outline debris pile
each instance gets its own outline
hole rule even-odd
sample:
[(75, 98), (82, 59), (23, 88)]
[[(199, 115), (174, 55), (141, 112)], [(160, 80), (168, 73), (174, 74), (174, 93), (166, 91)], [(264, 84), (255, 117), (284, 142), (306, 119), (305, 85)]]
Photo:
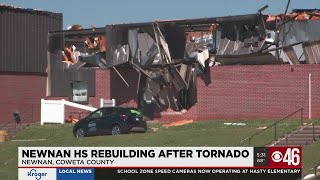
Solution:
[[(159, 21), (143, 23), (123, 24), (116, 24), (108, 25), (104, 28), (83, 29), (81, 25), (70, 26), (70, 30), (52, 33), (51, 43), (55, 41), (62, 42), (63, 46), (62, 52), (63, 60), (68, 68), (76, 69), (81, 67), (112, 68), (121, 78), (126, 85), (131, 86), (117, 69), (122, 68), (128, 68), (136, 70), (138, 79), (136, 92), (138, 105), (149, 117), (156, 111), (164, 111), (168, 109), (176, 111), (187, 110), (197, 102), (197, 76), (202, 76), (206, 84), (210, 84), (210, 66), (229, 65), (255, 65), (278, 64), (316, 64), (320, 63), (320, 23), (318, 10), (296, 10), (291, 13), (283, 15), (282, 14), (271, 16), (260, 13), (268, 6), (259, 9), (257, 14), (211, 18)], [(56, 48), (61, 46), (52, 46)]]
[(175, 121), (168, 124), (161, 125), (164, 127), (168, 128), (169, 127), (176, 126), (180, 126), (193, 123), (193, 120), (178, 120), (180, 121)]

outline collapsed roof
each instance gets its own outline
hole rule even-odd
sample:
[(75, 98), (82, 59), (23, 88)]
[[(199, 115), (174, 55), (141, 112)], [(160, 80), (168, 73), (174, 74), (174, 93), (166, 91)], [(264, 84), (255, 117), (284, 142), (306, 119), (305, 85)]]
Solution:
[[(89, 67), (112, 68), (122, 77), (117, 70), (118, 67), (131, 67), (135, 69), (139, 78), (137, 92), (139, 96), (139, 105), (153, 104), (159, 109), (164, 110), (168, 108), (175, 110), (187, 109), (196, 103), (196, 78), (199, 73), (207, 75), (211, 65), (255, 65), (289, 63), (293, 64), (308, 63), (318, 63), (320, 54), (318, 50), (320, 37), (319, 21), (294, 21), (299, 13), (282, 20), (275, 16), (275, 18), (258, 13), (238, 16), (164, 21), (159, 21), (143, 23), (123, 24), (116, 24), (108, 25), (104, 28), (81, 29), (71, 30), (50, 33), (49, 49), (61, 49), (66, 68), (72, 68)], [(304, 60), (295, 52), (296, 46), (300, 46), (305, 56)], [(121, 79), (129, 86), (126, 79)], [(283, 30), (278, 32), (280, 26)], [(315, 33), (314, 29), (319, 29)]]

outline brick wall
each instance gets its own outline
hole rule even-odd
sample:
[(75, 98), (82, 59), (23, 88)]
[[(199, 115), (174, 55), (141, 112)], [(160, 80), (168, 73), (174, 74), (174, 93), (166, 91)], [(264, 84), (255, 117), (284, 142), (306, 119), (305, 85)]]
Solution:
[(308, 118), (308, 74), (312, 73), (312, 114), (313, 118), (320, 118), (320, 65), (298, 65), (294, 66), (288, 65), (266, 65), (264, 66), (225, 66), (211, 67), (210, 73), (211, 77), (211, 82), (208, 86), (198, 77), (198, 103), (182, 116), (174, 116), (163, 113), (163, 118), (174, 119), (193, 119), (202, 120), (225, 119), (268, 119), (281, 118), (291, 113), (300, 108), (304, 108), (304, 117)]
[(0, 113), (1, 115), (0, 120), (0, 124), (9, 122), (13, 123), (13, 112), (18, 110), (21, 114), (21, 121), (23, 122), (30, 121), (39, 121), (40, 117), (40, 98), (45, 97), (46, 89), (46, 76), (41, 74), (33, 74), (11, 73), (0, 73)]
[[(308, 118), (308, 74), (312, 73), (312, 114), (313, 118), (320, 118), (320, 65), (297, 65), (293, 66), (287, 65), (260, 65), (258, 66), (225, 66), (211, 67), (210, 71), (211, 79), (211, 84), (206, 85), (201, 78), (198, 78), (198, 103), (186, 112), (177, 112), (169, 111), (161, 113), (158, 119), (163, 121), (170, 120), (186, 119), (203, 120), (230, 119), (260, 119), (281, 118), (302, 107), (304, 108), (304, 117)], [(39, 121), (40, 113), (40, 99), (45, 97), (46, 77), (41, 75), (15, 74), (0, 74), (0, 110), (1, 116), (0, 123), (12, 119), (12, 112), (15, 110), (23, 111), (26, 107), (34, 106), (34, 121)], [(89, 97), (89, 104), (95, 107), (99, 107), (100, 103), (100, 98), (108, 99), (115, 98), (118, 105), (125, 105), (136, 106), (136, 92), (138, 75), (136, 71), (132, 70), (125, 71), (118, 69), (128, 82), (129, 88), (113, 70), (103, 69), (96, 70), (96, 97)], [(67, 114), (71, 112), (81, 112), (80, 110), (68, 107), (66, 110)], [(66, 97), (46, 97), (46, 99), (69, 99)]]

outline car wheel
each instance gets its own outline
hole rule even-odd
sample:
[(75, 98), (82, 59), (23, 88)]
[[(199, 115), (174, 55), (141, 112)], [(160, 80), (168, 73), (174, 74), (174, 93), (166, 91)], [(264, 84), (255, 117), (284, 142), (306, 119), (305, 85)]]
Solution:
[(112, 135), (118, 135), (122, 133), (121, 127), (119, 125), (115, 125), (113, 126), (111, 131)]
[(77, 138), (81, 138), (85, 137), (85, 133), (86, 134), (84, 129), (82, 128), (78, 128), (75, 133), (75, 137)]

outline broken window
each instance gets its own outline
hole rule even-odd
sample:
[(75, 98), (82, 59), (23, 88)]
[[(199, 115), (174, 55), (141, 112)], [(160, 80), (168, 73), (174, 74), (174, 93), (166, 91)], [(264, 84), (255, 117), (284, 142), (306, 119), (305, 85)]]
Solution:
[(87, 82), (79, 81), (75, 81), (70, 83), (71, 88), (70, 101), (78, 103), (87, 104), (88, 102), (88, 84)]

